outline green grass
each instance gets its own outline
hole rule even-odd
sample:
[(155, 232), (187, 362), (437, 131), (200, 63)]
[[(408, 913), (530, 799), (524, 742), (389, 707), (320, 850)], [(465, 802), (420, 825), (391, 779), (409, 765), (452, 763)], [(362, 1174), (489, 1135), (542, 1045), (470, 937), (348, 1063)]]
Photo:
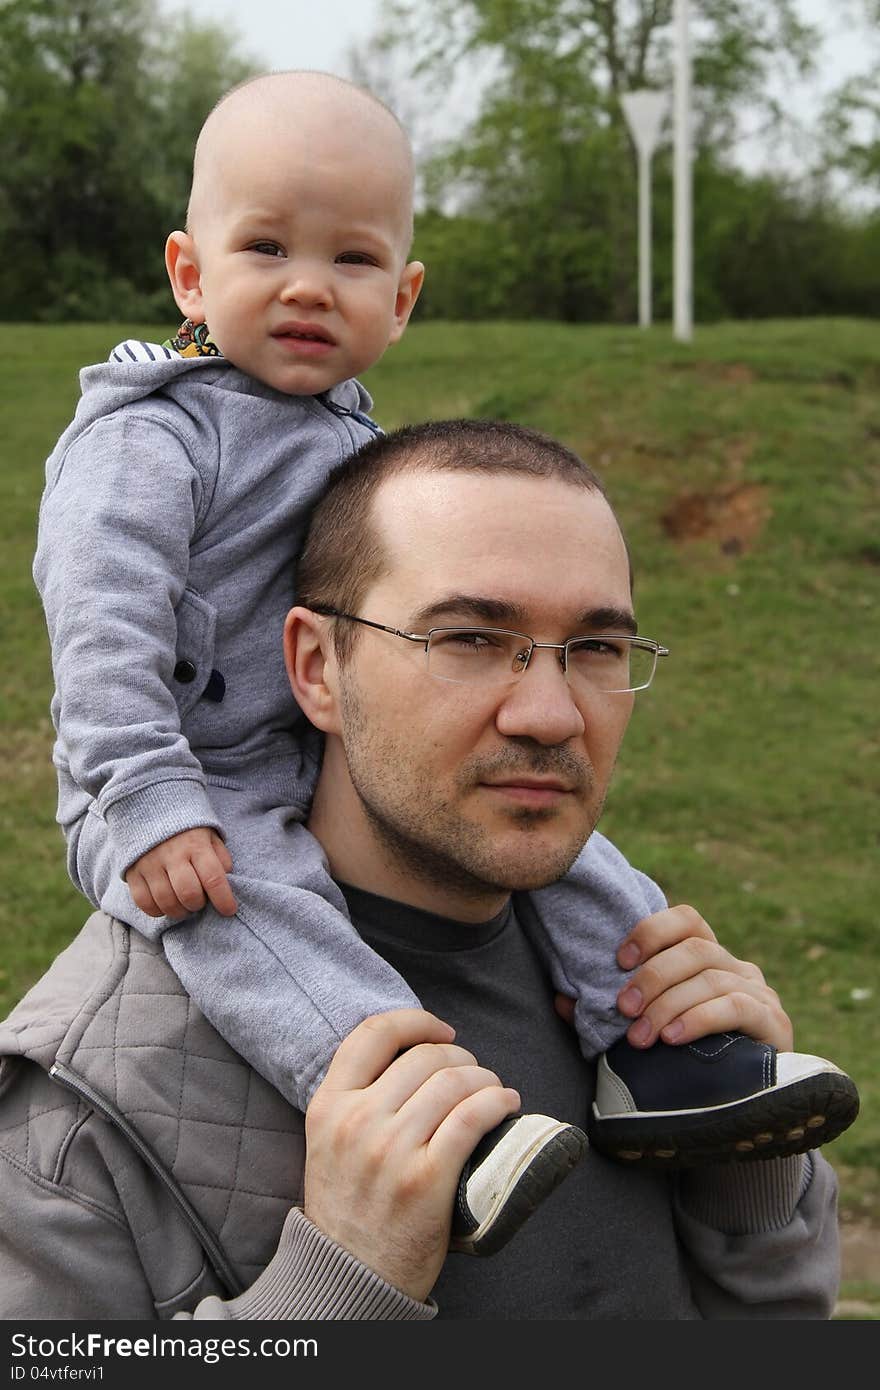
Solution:
[[(676, 900), (695, 903), (735, 953), (758, 961), (795, 1018), (797, 1046), (835, 1059), (857, 1079), (863, 1101), (859, 1121), (826, 1151), (842, 1176), (842, 1203), (852, 1215), (880, 1221), (880, 1184), (875, 1156), (880, 1148), (880, 955), (877, 951), (880, 549), (880, 331), (868, 321), (795, 321), (698, 327), (692, 345), (676, 344), (669, 331), (549, 324), (416, 324), (366, 379), (383, 426), (454, 415), (503, 417), (548, 430), (579, 450), (604, 475), (635, 555), (640, 629), (666, 643), (673, 653), (632, 720), (602, 828)], [(68, 883), (54, 814), (48, 645), (30, 571), (44, 459), (75, 405), (79, 365), (105, 357), (114, 341), (133, 332), (165, 337), (170, 326), (7, 327), (0, 471), (3, 787), (0, 805), (0, 1010), (13, 1003), (81, 924), (86, 906)], [(739, 483), (754, 487), (756, 526), (739, 552), (715, 538), (676, 540), (662, 520), (683, 493), (714, 492)]]

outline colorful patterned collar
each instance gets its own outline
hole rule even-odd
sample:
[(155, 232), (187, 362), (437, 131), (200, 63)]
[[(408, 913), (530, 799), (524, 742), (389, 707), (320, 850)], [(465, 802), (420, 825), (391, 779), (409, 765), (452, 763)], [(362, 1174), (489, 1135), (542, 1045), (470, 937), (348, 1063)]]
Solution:
[(222, 353), (212, 336), (206, 323), (195, 324), (189, 318), (182, 323), (174, 337), (163, 342), (162, 346), (184, 357), (223, 357)]

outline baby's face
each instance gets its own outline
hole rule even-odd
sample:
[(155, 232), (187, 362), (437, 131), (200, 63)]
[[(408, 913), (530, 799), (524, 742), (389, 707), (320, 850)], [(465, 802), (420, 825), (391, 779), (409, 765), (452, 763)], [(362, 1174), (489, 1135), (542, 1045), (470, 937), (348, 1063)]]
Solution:
[(199, 287), (200, 313), (225, 356), (244, 371), (285, 394), (314, 395), (370, 367), (402, 335), (421, 283), (421, 266), (406, 263), (410, 220), (408, 172), (396, 161), (369, 148), (350, 131), (327, 131), (316, 141), (314, 132), (287, 134), (280, 144), (270, 138), (229, 151), (215, 172), (209, 197), (201, 200), (192, 228)]

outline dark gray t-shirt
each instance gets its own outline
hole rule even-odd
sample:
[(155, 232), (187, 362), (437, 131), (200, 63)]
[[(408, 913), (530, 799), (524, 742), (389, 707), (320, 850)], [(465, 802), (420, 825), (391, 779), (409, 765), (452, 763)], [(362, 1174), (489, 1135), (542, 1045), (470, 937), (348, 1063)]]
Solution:
[[(690, 1291), (685, 1255), (673, 1228), (671, 1179), (661, 1174), (632, 1171), (591, 1151), (502, 1251), (486, 1259), (451, 1253), (433, 1290), (442, 1319), (699, 1319)], [(355, 926), (366, 941), (402, 974), (426, 1007), (456, 1028), (456, 1040), (521, 1094), (523, 1110), (544, 1113), (584, 1126), (594, 1090), (595, 1065), (583, 1061), (574, 1031), (555, 1014), (549, 975), (511, 906), (485, 924), (455, 922), (342, 885)]]

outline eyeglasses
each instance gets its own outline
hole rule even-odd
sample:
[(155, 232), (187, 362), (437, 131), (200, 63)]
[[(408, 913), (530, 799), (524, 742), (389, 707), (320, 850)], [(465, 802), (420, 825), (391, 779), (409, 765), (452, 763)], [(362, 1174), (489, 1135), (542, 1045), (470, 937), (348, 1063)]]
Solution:
[(651, 684), (659, 658), (669, 656), (669, 650), (651, 639), (625, 634), (603, 633), (598, 635), (573, 637), (561, 644), (539, 643), (527, 635), (496, 628), (433, 627), (425, 634), (411, 633), (342, 612), (326, 605), (314, 605), (312, 612), (357, 623), (424, 646), (429, 675), (444, 681), (485, 687), (513, 683), (524, 674), (536, 649), (556, 650), (561, 667), (571, 685), (582, 688), (588, 693), (630, 693), (647, 688)]

